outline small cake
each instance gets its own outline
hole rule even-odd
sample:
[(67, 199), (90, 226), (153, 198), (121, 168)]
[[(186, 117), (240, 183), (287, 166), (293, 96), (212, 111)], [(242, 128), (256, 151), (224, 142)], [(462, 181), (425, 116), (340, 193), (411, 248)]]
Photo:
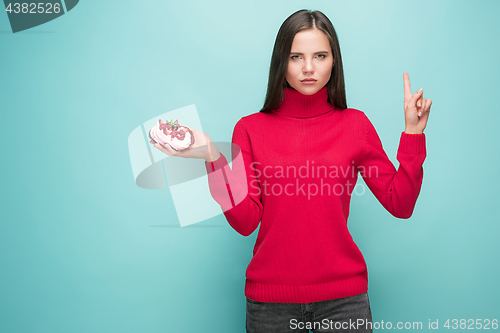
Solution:
[(164, 146), (168, 143), (174, 150), (181, 151), (187, 149), (194, 144), (195, 140), (194, 135), (191, 129), (184, 125), (179, 124), (177, 120), (164, 122), (160, 119), (158, 123), (149, 131), (149, 137), (154, 141)]

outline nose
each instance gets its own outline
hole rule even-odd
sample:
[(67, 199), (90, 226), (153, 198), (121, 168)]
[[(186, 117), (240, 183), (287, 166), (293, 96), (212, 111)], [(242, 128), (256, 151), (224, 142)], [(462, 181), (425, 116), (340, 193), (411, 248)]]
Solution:
[(307, 60), (304, 62), (303, 73), (304, 74), (313, 74), (314, 72), (314, 68), (312, 62), (312, 60)]

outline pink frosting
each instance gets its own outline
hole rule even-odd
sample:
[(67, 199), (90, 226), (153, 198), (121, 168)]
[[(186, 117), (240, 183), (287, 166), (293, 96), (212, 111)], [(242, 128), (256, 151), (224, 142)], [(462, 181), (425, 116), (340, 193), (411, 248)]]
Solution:
[(163, 145), (167, 143), (171, 145), (174, 149), (181, 150), (186, 148), (190, 145), (191, 141), (191, 134), (190, 132), (186, 132), (184, 140), (179, 140), (176, 138), (172, 139), (169, 135), (165, 135), (163, 131), (159, 129), (159, 121), (150, 131), (150, 135), (154, 140)]

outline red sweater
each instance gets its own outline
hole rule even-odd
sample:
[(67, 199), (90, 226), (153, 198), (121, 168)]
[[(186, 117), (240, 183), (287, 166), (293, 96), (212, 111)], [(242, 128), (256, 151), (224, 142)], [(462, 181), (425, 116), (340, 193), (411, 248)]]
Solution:
[(356, 295), (367, 291), (368, 285), (366, 264), (347, 227), (351, 195), (362, 195), (366, 188), (361, 184), (355, 186), (359, 173), (371, 191), (383, 206), (395, 217), (408, 219), (412, 214), (423, 180), (423, 165), (426, 155), (425, 134), (401, 134), (397, 158), (400, 164), (398, 171), (387, 156), (375, 128), (364, 113), (356, 109), (342, 109), (329, 104), (327, 91), (325, 87), (313, 95), (304, 95), (291, 88), (285, 88), (283, 104), (271, 113), (258, 112), (241, 118), (235, 125), (232, 141), (232, 170), (223, 154), (214, 162), (205, 162), (211, 195), (220, 205), (229, 224), (240, 234), (248, 236), (260, 225), (252, 259), (246, 271), (245, 295), (252, 300), (266, 302), (308, 303)]

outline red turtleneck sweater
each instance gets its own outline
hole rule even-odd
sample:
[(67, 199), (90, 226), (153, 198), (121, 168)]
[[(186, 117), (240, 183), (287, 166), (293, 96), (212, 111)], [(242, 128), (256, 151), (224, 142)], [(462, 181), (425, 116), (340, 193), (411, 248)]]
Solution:
[(260, 112), (243, 117), (235, 125), (232, 140), (232, 170), (223, 154), (215, 161), (205, 163), (212, 197), (219, 203), (228, 222), (239, 233), (247, 237), (260, 225), (252, 259), (246, 271), (245, 295), (252, 300), (266, 302), (308, 303), (356, 295), (367, 291), (368, 285), (366, 264), (362, 254), (350, 235), (347, 225), (351, 195), (362, 195), (367, 192), (362, 183), (355, 186), (359, 173), (380, 203), (396, 218), (409, 218), (412, 214), (423, 180), (423, 165), (426, 155), (425, 134), (401, 134), (397, 158), (400, 164), (398, 171), (387, 156), (375, 128), (363, 112), (356, 109), (341, 109), (329, 104), (327, 91), (325, 87), (313, 95), (304, 95), (293, 89), (286, 87), (282, 105), (270, 113)]

